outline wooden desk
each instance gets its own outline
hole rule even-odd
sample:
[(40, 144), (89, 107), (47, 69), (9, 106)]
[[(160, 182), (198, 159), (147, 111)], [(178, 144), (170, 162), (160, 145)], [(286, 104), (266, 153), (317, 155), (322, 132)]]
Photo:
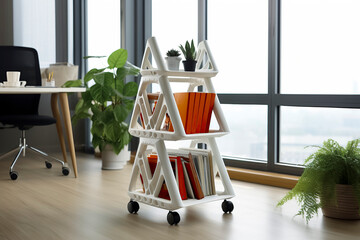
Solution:
[(79, 88), (81, 87), (73, 88), (44, 87), (26, 86), (28, 87), (0, 87), (0, 94), (51, 94), (51, 106), (53, 115), (56, 120), (56, 126), (61, 147), (63, 155), (64, 162), (67, 163), (65, 142), (64, 140), (62, 127), (60, 114), (58, 106), (58, 100), (60, 97), (60, 103), (64, 122), (67, 135), (68, 145), (72, 161), (73, 169), (75, 177), (78, 177), (76, 158), (75, 151), (70, 113), (67, 93), (85, 92), (85, 88)]

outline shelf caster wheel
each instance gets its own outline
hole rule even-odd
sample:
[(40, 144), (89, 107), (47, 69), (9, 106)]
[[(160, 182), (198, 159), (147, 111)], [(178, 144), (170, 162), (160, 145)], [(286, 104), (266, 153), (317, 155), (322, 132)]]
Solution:
[(138, 212), (139, 208), (140, 208), (138, 203), (135, 201), (130, 200), (127, 206), (127, 208), (130, 214), (131, 213), (136, 214)]
[(176, 212), (169, 211), (168, 215), (167, 216), (167, 220), (170, 225), (175, 225), (173, 224), (177, 225), (180, 221), (180, 215)]
[(51, 169), (52, 167), (52, 163), (47, 161), (45, 161), (45, 164), (47, 169)]
[(225, 213), (231, 213), (233, 211), (234, 207), (233, 203), (230, 201), (228, 201), (225, 199), (222, 204), (222, 209), (224, 212)]
[(9, 173), (10, 175), (11, 180), (16, 180), (18, 177), (18, 173), (15, 171), (13, 171)]
[(67, 167), (62, 167), (62, 174), (65, 176), (69, 175), (70, 171), (71, 170)]

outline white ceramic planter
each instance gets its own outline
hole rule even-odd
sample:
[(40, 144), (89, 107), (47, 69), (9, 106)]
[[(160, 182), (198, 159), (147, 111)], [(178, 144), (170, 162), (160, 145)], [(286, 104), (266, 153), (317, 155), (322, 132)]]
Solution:
[(128, 146), (126, 145), (122, 151), (117, 155), (113, 152), (113, 149), (111, 145), (106, 145), (104, 150), (103, 150), (101, 154), (102, 158), (102, 169), (105, 170), (114, 170), (123, 169), (126, 164), (129, 159), (130, 161), (130, 151), (128, 151)]
[(179, 66), (181, 59), (180, 57), (165, 57), (165, 59), (167, 63), (168, 69), (171, 70), (175, 71), (179, 71)]

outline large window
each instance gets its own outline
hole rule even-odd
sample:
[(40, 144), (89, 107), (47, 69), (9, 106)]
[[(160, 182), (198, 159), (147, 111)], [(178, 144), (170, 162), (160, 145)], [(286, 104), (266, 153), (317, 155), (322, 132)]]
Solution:
[[(96, 0), (87, 0), (87, 45), (87, 52), (88, 56), (108, 56), (114, 51), (120, 48), (121, 41), (120, 40), (121, 35), (120, 20), (121, 12), (120, 3), (122, 1), (116, 0), (104, 0), (100, 1)], [(94, 58), (88, 59), (88, 70), (95, 68), (101, 68), (107, 66), (107, 57), (103, 58)]]
[[(198, 12), (186, 15), (192, 17), (197, 13), (198, 25), (195, 19), (188, 29), (184, 28), (181, 21), (164, 18), (175, 5), (183, 14), (182, 6), (187, 4), (171, 2), (168, 7), (165, 0), (153, 0), (153, 35), (162, 37), (162, 44), (167, 48), (177, 46), (179, 39), (191, 39), (196, 26), (200, 41), (207, 39), (219, 69), (219, 74), (213, 81), (231, 132), (229, 135), (217, 139), (218, 145), (226, 163), (235, 166), (280, 172), (301, 174), (304, 161), (315, 149), (305, 147), (311, 145), (320, 145), (330, 137), (344, 145), (349, 140), (360, 138), (360, 67), (360, 30), (360, 2), (356, 0), (230, 0), (226, 1), (197, 0)], [(168, 21), (178, 32), (168, 31)], [(194, 8), (186, 8), (192, 11), (197, 7), (195, 1), (190, 1)]]
[(13, 0), (14, 13), (14, 45), (18, 46), (22, 46), (35, 48), (38, 52), (40, 64), (41, 67), (47, 67), (51, 64), (56, 62), (56, 48), (55, 31), (56, 27), (55, 22), (55, 0), (40, 0), (36, 1), (20, 0)]

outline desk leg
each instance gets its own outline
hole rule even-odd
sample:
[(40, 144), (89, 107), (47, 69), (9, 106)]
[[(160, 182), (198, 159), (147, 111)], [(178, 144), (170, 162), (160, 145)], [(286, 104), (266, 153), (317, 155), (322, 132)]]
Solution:
[(67, 93), (59, 93), (60, 98), (60, 102), (64, 120), (66, 132), (67, 132), (68, 142), (70, 153), (71, 155), (74, 172), (76, 178), (78, 177), (77, 166), (76, 160), (75, 149), (74, 145), (72, 127), (70, 113)]
[(65, 142), (64, 138), (63, 133), (60, 115), (58, 105), (58, 93), (53, 93), (51, 96), (51, 106), (53, 115), (56, 120), (56, 126), (59, 139), (62, 151), (64, 162), (67, 163), (67, 156)]

